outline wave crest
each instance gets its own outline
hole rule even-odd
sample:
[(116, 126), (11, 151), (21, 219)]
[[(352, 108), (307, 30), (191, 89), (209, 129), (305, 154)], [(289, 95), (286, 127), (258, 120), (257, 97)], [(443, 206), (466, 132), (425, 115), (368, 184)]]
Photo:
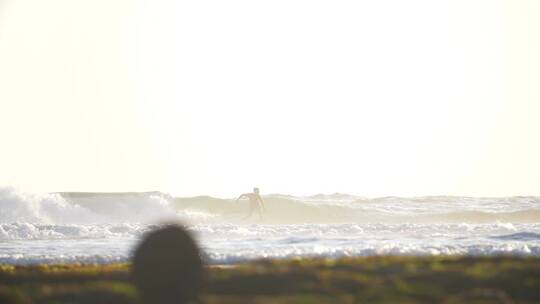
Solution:
[(494, 223), (498, 222), (517, 223), (540, 223), (540, 197), (484, 198), (452, 197), (430, 197), (408, 198), (390, 197), (371, 199), (342, 194), (322, 195), (307, 197), (297, 197), (282, 195), (273, 195), (265, 196), (266, 210), (261, 221), (256, 215), (246, 221), (242, 220), (248, 210), (248, 201), (236, 202), (232, 199), (222, 199), (205, 196), (186, 198), (175, 198), (161, 192), (129, 193), (59, 193), (40, 195), (23, 193), (11, 188), (0, 188), (0, 202), (2, 209), (0, 216), (0, 223), (24, 222), (46, 224), (124, 223), (150, 223), (159, 221), (180, 219), (192, 223), (252, 223), (273, 224), (328, 223)]

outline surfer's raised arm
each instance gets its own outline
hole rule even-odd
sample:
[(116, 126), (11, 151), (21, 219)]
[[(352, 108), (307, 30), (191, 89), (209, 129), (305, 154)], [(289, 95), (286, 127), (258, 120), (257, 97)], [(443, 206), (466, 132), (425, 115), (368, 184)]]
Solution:
[(237, 201), (243, 198), (244, 197), (249, 198), (249, 194), (247, 193), (243, 193), (245, 194), (241, 194), (236, 200)]

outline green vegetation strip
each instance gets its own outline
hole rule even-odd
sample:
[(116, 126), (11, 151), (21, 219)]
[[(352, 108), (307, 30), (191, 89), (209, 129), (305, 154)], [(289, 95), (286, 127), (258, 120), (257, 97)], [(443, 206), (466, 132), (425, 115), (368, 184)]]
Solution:
[[(344, 258), (335, 260), (311, 259), (261, 261), (229, 267), (208, 266), (205, 288), (201, 295), (202, 303), (410, 303), (540, 303), (540, 258), (490, 257), (381, 257)], [(131, 283), (128, 264), (107, 265), (44, 265), (20, 266), (0, 265), (0, 303), (139, 303), (136, 290)]]

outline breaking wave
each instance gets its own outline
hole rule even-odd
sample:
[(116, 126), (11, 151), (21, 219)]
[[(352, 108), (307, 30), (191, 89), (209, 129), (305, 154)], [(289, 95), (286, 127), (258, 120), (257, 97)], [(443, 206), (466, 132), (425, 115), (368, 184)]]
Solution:
[(169, 219), (175, 219), (182, 215), (182, 211), (178, 211), (171, 207), (169, 197), (159, 192), (141, 193), (63, 193), (37, 194), (29, 194), (10, 187), (0, 188), (0, 202), (1, 208), (0, 223), (11, 223), (16, 222), (50, 224), (85, 224), (108, 223), (136, 223), (145, 222), (149, 223)]
[(181, 219), (194, 234), (211, 264), (236, 263), (260, 258), (331, 257), (386, 254), (399, 255), (495, 255), (540, 256), (540, 197), (479, 198), (438, 196), (409, 198), (389, 197), (371, 199), (346, 194), (318, 195), (307, 197), (297, 197), (285, 195), (268, 195), (264, 197), (267, 210), (261, 220), (256, 216), (244, 221), (249, 202), (207, 197), (176, 198), (160, 192), (132, 193), (68, 193), (28, 194), (12, 188), (0, 188), (0, 263), (19, 264), (44, 263), (111, 263), (128, 261), (133, 247), (141, 236), (164, 221)]
[(251, 223), (274, 224), (331, 223), (493, 223), (497, 222), (520, 223), (533, 223), (540, 222), (540, 197), (482, 198), (454, 197), (430, 197), (408, 198), (391, 197), (370, 199), (343, 194), (319, 195), (308, 197), (297, 197), (281, 195), (270, 195), (265, 197), (266, 211), (262, 220), (258, 220), (255, 215), (252, 220), (242, 221), (248, 209), (248, 202), (242, 201), (236, 202), (232, 199), (222, 199), (205, 196), (186, 198), (176, 198), (160, 192), (130, 193), (57, 193), (40, 195), (24, 193), (12, 188), (0, 188), (0, 202), (1, 206), (0, 223), (80, 224), (117, 223), (154, 223), (159, 221), (181, 219), (191, 224), (204, 223)]

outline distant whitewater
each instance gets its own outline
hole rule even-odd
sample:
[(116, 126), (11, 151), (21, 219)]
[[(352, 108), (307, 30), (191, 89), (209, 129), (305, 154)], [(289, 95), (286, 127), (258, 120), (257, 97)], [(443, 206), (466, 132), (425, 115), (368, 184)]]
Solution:
[(372, 199), (344, 194), (321, 195), (298, 197), (277, 194), (264, 196), (268, 210), (261, 221), (256, 216), (248, 220), (242, 220), (248, 209), (247, 202), (203, 196), (190, 198), (176, 198), (160, 192), (134, 193), (57, 193), (41, 195), (20, 192), (13, 188), (0, 188), (0, 263), (18, 264), (39, 263), (107, 263), (128, 261), (134, 245), (145, 232), (164, 222), (181, 220), (196, 235), (209, 263), (218, 264), (236, 263), (261, 258), (330, 257), (391, 254), (396, 255), (503, 255), (540, 256), (540, 197), (477, 198), (436, 196), (411, 198), (389, 197)]

